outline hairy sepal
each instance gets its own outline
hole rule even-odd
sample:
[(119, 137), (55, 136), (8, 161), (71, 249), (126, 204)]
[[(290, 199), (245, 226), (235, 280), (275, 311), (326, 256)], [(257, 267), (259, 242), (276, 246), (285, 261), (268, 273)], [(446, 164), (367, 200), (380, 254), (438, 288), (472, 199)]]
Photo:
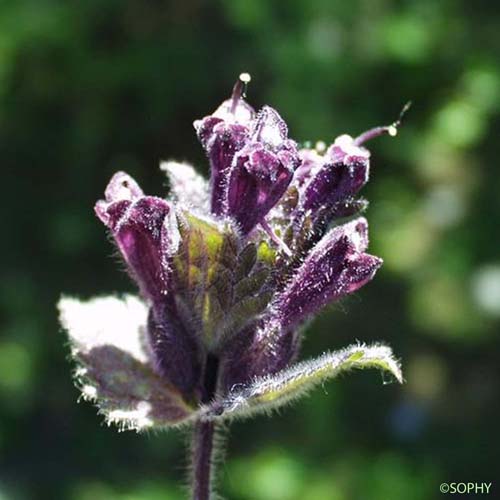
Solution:
[(144, 328), (147, 316), (147, 308), (141, 300), (133, 296), (127, 295), (122, 298), (112, 296), (95, 298), (85, 301), (67, 297), (61, 298), (58, 304), (60, 323), (68, 335), (72, 354), (77, 366), (74, 372), (76, 385), (81, 390), (82, 398), (95, 403), (109, 424), (115, 424), (122, 430), (134, 430), (139, 431), (155, 428), (175, 426), (188, 422), (194, 414), (194, 409), (185, 402), (179, 392), (156, 373), (144, 339)]
[(380, 344), (368, 345), (354, 345), (335, 352), (328, 352), (317, 358), (298, 363), (273, 375), (255, 378), (251, 383), (245, 386), (237, 385), (224, 399), (215, 401), (201, 410), (201, 417), (208, 420), (215, 419), (222, 419), (243, 418), (260, 413), (268, 413), (273, 410), (277, 409), (306, 394), (316, 386), (345, 372), (354, 369), (376, 368), (393, 376), (399, 383), (403, 382), (402, 373), (399, 363), (388, 346)]

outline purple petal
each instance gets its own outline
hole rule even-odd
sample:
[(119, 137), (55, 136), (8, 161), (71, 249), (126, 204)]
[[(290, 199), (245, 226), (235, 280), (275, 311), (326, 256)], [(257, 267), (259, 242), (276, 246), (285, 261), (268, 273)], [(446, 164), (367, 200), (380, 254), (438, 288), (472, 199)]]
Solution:
[(247, 234), (268, 213), (284, 194), (293, 176), (293, 160), (285, 155), (278, 155), (266, 149), (260, 144), (257, 143), (247, 147), (238, 155), (229, 180), (228, 199), (228, 212), (238, 223), (243, 233)]
[[(128, 207), (131, 201), (134, 201), (145, 195), (142, 190), (132, 177), (124, 172), (116, 172), (109, 182), (104, 193), (105, 200), (99, 200), (95, 206), (95, 211), (100, 220), (109, 227), (111, 223), (114, 224), (119, 220), (120, 216)], [(112, 213), (108, 213), (109, 206), (116, 202), (122, 202), (111, 210)]]
[(152, 197), (143, 197), (131, 205), (117, 224), (113, 234), (118, 246), (133, 275), (139, 283), (142, 291), (145, 295), (154, 300), (159, 298), (167, 292), (167, 266), (166, 259), (168, 246), (169, 216), (172, 212), (170, 207), (163, 199)]
[[(163, 296), (167, 293), (167, 258), (177, 246), (178, 234), (175, 216), (170, 205), (164, 199), (148, 196), (141, 196), (141, 192), (136, 184), (131, 184), (131, 178), (121, 173), (114, 176), (106, 191), (106, 200), (97, 201), (95, 209), (98, 216), (109, 228), (133, 278), (137, 281), (144, 296), (153, 301), (161, 301)], [(123, 185), (123, 180), (128, 180), (131, 189), (117, 189), (118, 181)]]
[(300, 164), (295, 172), (294, 179), (294, 183), (299, 187), (305, 184), (311, 177), (313, 173), (323, 162), (323, 157), (316, 150), (312, 149), (300, 149), (299, 152)]
[(228, 173), (236, 153), (244, 146), (248, 139), (248, 130), (245, 126), (234, 123), (228, 123), (217, 118), (210, 117), (204, 120), (197, 131), (209, 159), (211, 170), (211, 178), (210, 182), (211, 192), (211, 210), (213, 214), (220, 215), (226, 211), (227, 206), (226, 197)]
[(286, 124), (276, 110), (268, 106), (264, 106), (259, 112), (256, 118), (252, 123), (250, 134), (253, 141), (265, 144), (275, 150), (281, 149), (286, 141), (287, 141), (288, 129)]
[(233, 97), (224, 101), (212, 115), (212, 116), (220, 119), (228, 123), (235, 123), (247, 126), (249, 126), (255, 115), (255, 111), (241, 96), (235, 100)]
[(287, 138), (287, 126), (276, 111), (269, 107), (264, 107), (260, 112), (252, 125), (250, 133), (251, 141), (240, 151), (235, 156), (229, 177), (227, 197), (228, 203), (227, 213), (237, 221), (243, 233), (247, 234), (259, 223), (276, 204), (284, 194), (292, 179), (293, 173), (299, 162), (296, 144)]
[(356, 146), (354, 139), (350, 136), (345, 134), (336, 138), (333, 144), (329, 146), (324, 156), (334, 163), (337, 162), (353, 163), (357, 161), (361, 162), (365, 160), (369, 159), (370, 155), (369, 151), (362, 147)]
[(341, 298), (346, 295), (355, 291), (372, 279), (376, 271), (383, 262), (380, 258), (364, 253), (368, 244), (366, 219), (360, 218), (352, 222), (335, 228), (325, 235), (318, 245), (313, 249), (288, 286), (281, 294), (274, 306), (280, 322), (284, 327), (290, 327), (302, 321), (307, 317), (317, 312), (324, 306)]
[(199, 139), (208, 156), (211, 168), (211, 212), (217, 215), (224, 213), (226, 206), (227, 175), (235, 154), (244, 146), (248, 139), (248, 129), (255, 112), (241, 97), (236, 102), (232, 99), (224, 101), (213, 114), (195, 122), (194, 125)]
[(368, 181), (369, 169), (369, 155), (368, 151), (353, 145), (350, 136), (340, 136), (327, 151), (321, 166), (311, 173), (311, 178), (304, 188), (302, 196), (302, 209), (307, 210), (315, 210), (323, 206), (331, 206), (356, 194)]

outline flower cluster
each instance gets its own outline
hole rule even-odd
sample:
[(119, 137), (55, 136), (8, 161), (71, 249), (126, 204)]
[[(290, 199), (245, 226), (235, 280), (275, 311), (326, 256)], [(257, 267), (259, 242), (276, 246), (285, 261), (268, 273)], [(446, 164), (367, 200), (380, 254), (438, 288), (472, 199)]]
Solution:
[[(129, 174), (117, 172), (107, 186), (104, 199), (97, 202), (94, 212), (109, 230), (131, 276), (140, 289), (140, 296), (103, 297), (84, 302), (71, 298), (62, 298), (59, 305), (62, 325), (67, 330), (78, 366), (75, 376), (85, 398), (95, 401), (109, 422), (136, 429), (233, 418), (276, 408), (345, 369), (375, 367), (388, 371), (401, 381), (400, 369), (389, 348), (382, 345), (357, 345), (304, 362), (296, 363), (305, 322), (329, 304), (351, 294), (370, 281), (381, 264), (381, 259), (368, 253), (368, 224), (360, 214), (368, 204), (357, 195), (368, 180), (370, 153), (361, 144), (370, 136), (351, 137), (343, 134), (325, 149), (300, 148), (288, 135), (287, 125), (275, 109), (265, 106), (257, 112), (242, 98), (246, 76), (241, 77), (230, 96), (216, 111), (193, 124), (210, 163), (211, 175), (209, 184), (188, 164), (168, 162), (161, 165), (171, 184), (170, 200), (146, 195)], [(391, 133), (391, 126), (376, 130)]]

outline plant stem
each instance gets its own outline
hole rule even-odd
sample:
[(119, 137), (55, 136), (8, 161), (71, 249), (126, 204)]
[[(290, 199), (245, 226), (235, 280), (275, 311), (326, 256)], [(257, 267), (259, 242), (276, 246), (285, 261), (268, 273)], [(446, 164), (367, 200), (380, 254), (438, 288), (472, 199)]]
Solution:
[(200, 421), (194, 424), (193, 432), (192, 451), (192, 500), (209, 500), (211, 497), (211, 485), (213, 473), (213, 455), (215, 426), (214, 422)]
[[(212, 497), (212, 481), (214, 474), (213, 453), (214, 455), (214, 440), (216, 429), (214, 421), (202, 421), (200, 420), (195, 422), (192, 433), (192, 444), (191, 448), (192, 460), (192, 500), (210, 500)], [(201, 403), (207, 403), (212, 400), (216, 393), (219, 363), (218, 358), (210, 354), (206, 358), (204, 370), (203, 393)]]

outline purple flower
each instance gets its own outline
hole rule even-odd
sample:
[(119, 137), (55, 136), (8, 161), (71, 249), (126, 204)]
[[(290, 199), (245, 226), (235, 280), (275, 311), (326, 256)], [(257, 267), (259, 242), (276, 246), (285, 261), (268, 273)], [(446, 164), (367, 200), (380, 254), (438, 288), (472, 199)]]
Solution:
[(249, 138), (249, 128), (255, 116), (255, 110), (242, 99), (243, 82), (240, 78), (234, 86), (232, 97), (221, 104), (213, 114), (194, 122), (194, 126), (199, 139), (208, 156), (211, 168), (211, 212), (216, 215), (223, 215), (227, 210), (227, 187), (228, 175), (235, 155), (247, 142)]
[(195, 430), (194, 459), (195, 489), (207, 490), (214, 425), (222, 420), (277, 408), (321, 382), (351, 368), (375, 367), (390, 372), (401, 382), (401, 370), (388, 347), (358, 345), (297, 364), (303, 322), (329, 305), (358, 290), (373, 278), (382, 261), (368, 253), (368, 222), (356, 214), (365, 205), (355, 197), (368, 179), (370, 153), (360, 145), (372, 136), (389, 131), (389, 126), (372, 130), (355, 139), (342, 135), (322, 154), (310, 149), (298, 151), (296, 143), (288, 137), (288, 128), (278, 113), (266, 105), (257, 114), (243, 99), (243, 77), (235, 86), (232, 97), (223, 103), (213, 114), (195, 122), (195, 129), (212, 167), (209, 185), (188, 165), (169, 161), (161, 166), (170, 180), (171, 200), (145, 195), (137, 183), (123, 171), (115, 174), (107, 186), (104, 199), (97, 202), (94, 211), (108, 229), (132, 279), (137, 283), (141, 296), (94, 298), (86, 302), (64, 297), (59, 304), (61, 323), (68, 333), (77, 365), (76, 378), (84, 398), (95, 401), (106, 418), (124, 428), (142, 429), (192, 423)]
[(382, 260), (364, 252), (368, 245), (367, 222), (363, 217), (348, 223), (331, 229), (313, 249), (299, 268), (286, 288), (280, 295), (275, 306), (281, 325), (288, 328), (297, 324), (318, 311), (326, 305), (354, 292), (371, 280), (377, 270), (382, 265)]
[(317, 164), (311, 171), (308, 181), (303, 188), (301, 207), (305, 210), (314, 210), (324, 206), (332, 206), (357, 194), (360, 189), (368, 182), (369, 168), (369, 153), (366, 149), (356, 146), (353, 139), (346, 134), (336, 139), (334, 143), (328, 148), (324, 156), (318, 158)]
[(300, 162), (295, 142), (289, 139), (287, 126), (277, 112), (268, 106), (264, 106), (257, 114), (241, 97), (242, 86), (237, 83), (233, 91), (233, 96), (219, 107), (214, 114), (194, 123), (199, 139), (207, 154), (211, 165), (211, 210), (214, 215), (229, 215), (236, 221), (244, 234), (249, 233), (268, 213), (281, 198), (291, 182), (295, 169)]
[(172, 206), (163, 199), (144, 195), (137, 183), (129, 176), (121, 171), (114, 175), (105, 191), (105, 200), (100, 200), (96, 203), (95, 210), (96, 214), (109, 229), (123, 257), (131, 275), (137, 282), (144, 297), (154, 302), (158, 302), (167, 293), (168, 255), (175, 252), (179, 237), (175, 217)]
[(248, 143), (235, 155), (228, 177), (227, 200), (227, 208), (226, 213), (237, 221), (244, 234), (249, 233), (268, 213), (281, 198), (291, 182), (295, 169), (299, 163), (299, 159), (296, 144), (287, 138), (287, 126), (275, 110), (266, 106), (258, 114), (251, 126)]

